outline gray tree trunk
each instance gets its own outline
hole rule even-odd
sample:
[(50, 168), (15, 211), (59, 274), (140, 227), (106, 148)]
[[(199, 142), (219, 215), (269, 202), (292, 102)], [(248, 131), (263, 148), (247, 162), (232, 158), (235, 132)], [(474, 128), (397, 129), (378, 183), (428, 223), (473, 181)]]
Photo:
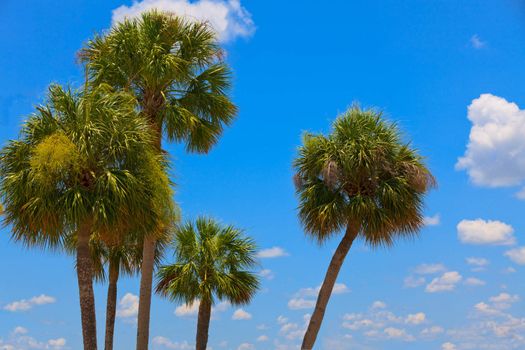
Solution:
[(351, 247), (360, 229), (359, 225), (349, 224), (347, 228), (344, 236), (337, 248), (331, 260), (318, 296), (314, 311), (312, 315), (306, 332), (304, 336), (301, 350), (312, 350), (314, 345), (323, 320), (327, 305), (340, 270), (345, 258)]
[(77, 233), (77, 274), (81, 315), (83, 340), (84, 350), (97, 350), (95, 302), (93, 288), (93, 264), (90, 252), (89, 242), (92, 229), (91, 220), (88, 221), (80, 226)]
[(143, 251), (143, 256), (141, 268), (140, 294), (139, 299), (138, 321), (137, 330), (137, 350), (148, 350), (149, 336), (150, 314), (151, 303), (152, 285), (155, 255), (156, 240), (151, 236), (149, 236), (144, 238)]
[(208, 341), (209, 329), (210, 322), (211, 316), (211, 302), (202, 300), (199, 307), (197, 328), (196, 341), (196, 350), (206, 350)]
[(110, 260), (109, 267), (109, 282), (107, 298), (106, 315), (105, 345), (105, 350), (112, 350), (113, 348), (114, 335), (115, 319), (116, 315), (117, 293), (117, 286), (119, 275), (119, 265), (118, 261)]

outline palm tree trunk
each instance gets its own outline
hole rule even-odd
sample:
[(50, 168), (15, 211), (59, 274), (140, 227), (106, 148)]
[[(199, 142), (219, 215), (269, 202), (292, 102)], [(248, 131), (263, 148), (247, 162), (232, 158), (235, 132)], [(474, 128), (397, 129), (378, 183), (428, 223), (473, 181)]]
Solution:
[(116, 311), (117, 295), (117, 284), (119, 276), (119, 262), (112, 259), (109, 264), (109, 282), (107, 299), (106, 316), (105, 344), (105, 350), (112, 350), (113, 348), (114, 331)]
[[(140, 291), (139, 300), (138, 320), (137, 329), (137, 339), (136, 350), (148, 350), (151, 300), (152, 282), (155, 258), (156, 238), (152, 235), (144, 237), (141, 271)], [(161, 148), (162, 128), (156, 122), (155, 113), (151, 113), (149, 118), (152, 123), (156, 136), (155, 145), (159, 154), (162, 150)]]
[(145, 237), (143, 245), (143, 256), (141, 268), (140, 294), (139, 299), (138, 321), (137, 330), (137, 350), (147, 350), (149, 341), (149, 332), (150, 314), (151, 300), (152, 284), (155, 254), (156, 239), (150, 236)]
[(312, 350), (322, 323), (327, 305), (340, 270), (345, 258), (351, 247), (359, 231), (359, 225), (349, 224), (347, 228), (344, 236), (337, 248), (331, 260), (318, 296), (314, 311), (310, 319), (308, 327), (303, 339), (301, 350)]
[(95, 305), (93, 287), (93, 271), (92, 260), (90, 252), (89, 242), (92, 228), (91, 220), (88, 220), (79, 227), (77, 234), (77, 275), (79, 291), (83, 340), (84, 350), (97, 350), (96, 322)]
[(202, 300), (199, 307), (198, 318), (196, 341), (196, 350), (206, 350), (207, 346), (211, 313), (211, 302)]

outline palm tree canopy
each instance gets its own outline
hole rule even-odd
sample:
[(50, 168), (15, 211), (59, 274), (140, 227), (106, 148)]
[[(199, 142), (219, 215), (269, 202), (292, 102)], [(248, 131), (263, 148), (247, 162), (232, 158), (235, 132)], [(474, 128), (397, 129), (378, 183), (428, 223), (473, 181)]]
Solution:
[(116, 92), (107, 85), (103, 84), (88, 91), (74, 91), (55, 85), (50, 87), (46, 104), (37, 108), (36, 112), (29, 117), (22, 130), (20, 139), (11, 141), (0, 153), (0, 190), (5, 208), (4, 223), (12, 225), (14, 239), (32, 245), (62, 247), (66, 237), (74, 232), (88, 218), (92, 218), (93, 228), (101, 237), (107, 236), (112, 232), (126, 232), (132, 230), (147, 232), (160, 221), (170, 225), (174, 212), (170, 183), (165, 170), (165, 162), (152, 147), (152, 134), (148, 125), (136, 112), (136, 99), (126, 92)]
[(168, 139), (186, 143), (187, 151), (206, 152), (218, 141), (225, 125), (229, 125), (235, 117), (237, 110), (226, 94), (230, 86), (231, 74), (229, 67), (223, 60), (223, 53), (217, 43), (216, 34), (206, 22), (189, 21), (183, 18), (160, 12), (154, 11), (142, 14), (140, 18), (129, 19), (115, 25), (107, 35), (97, 36), (89, 42), (80, 54), (81, 60), (86, 63), (91, 78), (95, 83), (106, 82), (116, 87), (132, 91), (138, 99), (142, 110), (154, 125), (158, 131), (164, 130)]
[(206, 300), (213, 303), (215, 295), (219, 300), (225, 299), (234, 304), (248, 304), (259, 287), (259, 280), (256, 274), (248, 270), (256, 265), (255, 255), (256, 247), (253, 240), (243, 235), (242, 231), (232, 226), (223, 226), (211, 219), (202, 217), (197, 219), (195, 223), (189, 222), (177, 229), (174, 243), (176, 263), (162, 267), (158, 273), (158, 279), (157, 292), (173, 300), (191, 304), (197, 300)]
[(416, 150), (403, 141), (397, 125), (386, 121), (379, 112), (372, 110), (364, 110), (355, 105), (335, 120), (332, 126), (332, 132), (328, 135), (306, 133), (294, 164), (296, 189), (299, 197), (299, 215), (307, 233), (321, 243), (350, 224), (360, 225), (359, 235), (371, 246), (392, 245), (396, 236), (411, 236), (416, 234), (423, 224), (422, 208), (424, 195), (436, 182)]

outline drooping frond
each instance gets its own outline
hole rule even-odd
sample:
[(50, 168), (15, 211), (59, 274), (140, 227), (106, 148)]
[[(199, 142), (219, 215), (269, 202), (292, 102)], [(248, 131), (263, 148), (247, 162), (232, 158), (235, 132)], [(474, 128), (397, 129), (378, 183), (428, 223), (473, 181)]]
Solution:
[(397, 126), (385, 120), (381, 114), (374, 110), (362, 110), (358, 106), (354, 106), (334, 121), (331, 135), (305, 134), (294, 165), (296, 172), (294, 180), (299, 198), (299, 215), (307, 233), (320, 242), (339, 232), (351, 222), (359, 222), (361, 229), (360, 236), (371, 246), (392, 245), (398, 236), (410, 237), (418, 232), (423, 223), (422, 209), (424, 196), (429, 189), (435, 186), (435, 180), (416, 150), (404, 142)]
[(224, 128), (231, 123), (237, 113), (237, 109), (227, 95), (231, 82), (231, 71), (223, 59), (223, 54), (214, 31), (207, 22), (189, 21), (181, 17), (155, 11), (143, 13), (139, 18), (126, 20), (114, 26), (107, 34), (98, 36), (88, 42), (80, 54), (81, 60), (85, 63), (91, 80), (96, 84), (107, 83), (120, 89), (131, 91), (137, 98), (142, 111), (157, 130), (163, 130), (168, 139), (185, 143), (188, 151), (195, 152), (207, 152), (216, 143)]
[(223, 226), (211, 219), (202, 217), (197, 219), (195, 223), (189, 222), (182, 225), (176, 231), (174, 246), (176, 262), (172, 265), (163, 266), (159, 271), (158, 276), (157, 292), (176, 301), (190, 304), (198, 300), (207, 300), (213, 303), (215, 298), (227, 300), (233, 304), (245, 304), (249, 302), (259, 287), (259, 280), (256, 274), (250, 271), (257, 263), (255, 258), (256, 250), (255, 244), (251, 238), (244, 236), (242, 231), (232, 226)]

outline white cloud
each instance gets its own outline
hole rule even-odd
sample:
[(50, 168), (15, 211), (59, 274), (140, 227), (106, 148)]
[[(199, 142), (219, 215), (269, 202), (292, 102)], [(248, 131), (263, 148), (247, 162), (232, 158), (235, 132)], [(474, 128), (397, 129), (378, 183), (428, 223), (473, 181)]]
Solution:
[[(301, 289), (296, 293), (295, 293), (293, 298), (288, 301), (288, 307), (293, 310), (313, 308), (315, 306), (316, 300), (313, 299), (317, 297), (321, 287), (321, 285), (314, 288), (310, 287)], [(332, 295), (338, 295), (348, 293), (351, 291), (344, 283), (335, 283), (332, 291)]]
[(237, 350), (255, 350), (255, 346), (253, 344), (249, 343), (243, 343), (238, 346)]
[(445, 330), (442, 327), (438, 326), (431, 326), (433, 327), (426, 328), (421, 331), (421, 336), (426, 338), (431, 337), (444, 333)]
[(195, 348), (192, 346), (187, 342), (186, 341), (182, 342), (173, 342), (169, 339), (165, 337), (159, 336), (152, 338), (152, 343), (156, 345), (162, 346), (168, 349), (177, 350), (190, 350)]
[(518, 295), (511, 295), (507, 293), (501, 293), (498, 295), (490, 298), (489, 300), (494, 304), (496, 308), (501, 309), (505, 309), (511, 306), (510, 305), (510, 304), (518, 302), (520, 299)]
[(55, 339), (50, 339), (48, 342), (49, 345), (54, 348), (60, 348), (65, 346), (66, 344), (66, 339), (64, 338), (59, 338)]
[(264, 269), (259, 272), (259, 274), (260, 276), (268, 280), (272, 280), (275, 276), (273, 272), (269, 269)]
[(127, 293), (120, 299), (116, 314), (117, 317), (130, 320), (135, 321), (138, 314), (139, 300), (138, 296), (131, 293)]
[(506, 256), (510, 259), (517, 264), (521, 265), (525, 265), (525, 246), (510, 250), (506, 252), (505, 253), (505, 257)]
[(266, 335), (260, 335), (256, 340), (259, 342), (265, 342), (269, 340), (269, 337)]
[(521, 110), (515, 103), (511, 103), (503, 98), (488, 94), (483, 94), (473, 101), (468, 108), (468, 118), (472, 123), (467, 149), (464, 156), (458, 159), (456, 170), (466, 170), (473, 183), (480, 186), (499, 187), (520, 185), (525, 179), (525, 111)]
[(249, 12), (241, 5), (240, 0), (199, 0), (195, 1), (185, 0), (145, 0), (141, 1), (134, 1), (131, 6), (123, 5), (113, 10), (112, 20), (113, 24), (123, 21), (126, 18), (131, 18), (136, 17), (143, 12), (154, 9), (167, 12), (201, 21), (208, 21), (217, 33), (219, 40), (223, 42), (231, 41), (239, 37), (250, 37), (255, 31), (255, 26)]
[(470, 42), (471, 46), (475, 49), (481, 49), (485, 47), (486, 47), (486, 42), (481, 40), (481, 38), (476, 34), (470, 38)]
[(275, 246), (275, 247), (270, 248), (261, 250), (257, 253), (257, 257), (260, 258), (274, 258), (287, 256), (289, 255), (283, 248)]
[(486, 282), (480, 279), (472, 277), (468, 278), (467, 278), (464, 283), (469, 286), (481, 286), (486, 285)]
[(440, 224), (440, 214), (436, 214), (433, 216), (425, 216), (424, 218), (424, 222), (425, 226), (436, 226)]
[(191, 304), (184, 304), (180, 306), (178, 306), (175, 310), (175, 315), (179, 317), (181, 317), (194, 316), (198, 314), (198, 310), (200, 305), (200, 301), (196, 301)]
[(28, 330), (26, 328), (19, 326), (17, 327), (13, 330), (14, 335), (15, 334), (27, 334), (28, 332)]
[(411, 335), (410, 335), (405, 331), (407, 330), (391, 327), (389, 327), (384, 329), (384, 333), (386, 334), (388, 338), (395, 339), (397, 339), (405, 341), (413, 341), (416, 339)]
[(510, 245), (515, 244), (514, 230), (513, 227), (500, 221), (485, 220), (481, 219), (477, 219), (475, 220), (462, 220), (457, 224), (458, 237), (462, 243), (480, 245), (484, 244), (501, 245)]
[(0, 350), (30, 350), (34, 349), (47, 350), (64, 350), (67, 342), (65, 338), (50, 339), (46, 341), (41, 341), (36, 339), (28, 334), (29, 333), (27, 329), (19, 326), (12, 331), (7, 339), (0, 338)]
[(483, 258), (470, 257), (465, 259), (468, 265), (479, 267), (484, 267), (489, 265), (490, 263), (487, 259)]
[(422, 264), (418, 266), (414, 269), (414, 273), (423, 275), (426, 274), (434, 274), (446, 271), (446, 267), (442, 264)]
[(43, 305), (55, 303), (56, 299), (53, 297), (42, 294), (42, 295), (34, 297), (28, 300), (24, 299), (10, 303), (4, 306), (3, 309), (10, 312), (25, 311), (29, 310), (35, 306), (39, 305)]
[(233, 313), (232, 318), (234, 320), (248, 320), (252, 318), (252, 315), (244, 310), (240, 308)]
[(381, 309), (385, 309), (387, 306), (385, 302), (381, 301), (376, 301), (372, 303), (371, 309), (376, 310)]
[(456, 285), (462, 280), (462, 276), (456, 271), (451, 271), (445, 273), (439, 277), (433, 279), (430, 284), (427, 285), (425, 290), (430, 293), (450, 291), (454, 290)]
[(410, 314), (406, 317), (405, 322), (405, 323), (409, 324), (418, 325), (426, 321), (426, 317), (425, 313), (421, 312), (418, 313), (414, 314)]
[(456, 350), (457, 348), (455, 344), (448, 342), (444, 343), (443, 343), (441, 347), (442, 350)]
[(288, 303), (288, 308), (292, 310), (306, 309), (313, 308), (315, 305), (316, 301), (314, 300), (307, 299), (301, 298), (292, 298)]
[(415, 288), (423, 285), (426, 283), (426, 279), (422, 277), (419, 277), (409, 276), (404, 279), (404, 287), (407, 288)]

